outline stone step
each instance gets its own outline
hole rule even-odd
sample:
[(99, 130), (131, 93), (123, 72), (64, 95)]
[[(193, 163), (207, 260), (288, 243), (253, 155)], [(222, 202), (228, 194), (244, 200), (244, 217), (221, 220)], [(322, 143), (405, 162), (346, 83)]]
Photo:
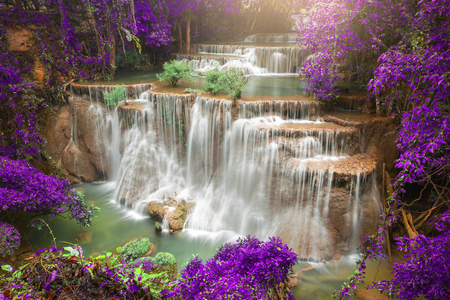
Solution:
[(295, 172), (302, 171), (309, 172), (317, 170), (324, 171), (324, 170), (333, 173), (333, 178), (340, 178), (341, 181), (348, 181), (350, 177), (359, 174), (371, 175), (376, 169), (378, 158), (372, 155), (364, 154), (355, 155), (346, 157), (322, 157), (305, 159), (297, 158), (290, 158), (285, 163), (285, 172)]
[(247, 126), (253, 128), (263, 137), (269, 139), (269, 142), (277, 144), (281, 154), (287, 159), (291, 157), (296, 158), (311, 158), (321, 156), (328, 156), (333, 157), (359, 154), (359, 134), (356, 128), (352, 127), (343, 127), (333, 123), (291, 120), (284, 120), (279, 117), (260, 117), (248, 120), (242, 119), (239, 122), (248, 122)]

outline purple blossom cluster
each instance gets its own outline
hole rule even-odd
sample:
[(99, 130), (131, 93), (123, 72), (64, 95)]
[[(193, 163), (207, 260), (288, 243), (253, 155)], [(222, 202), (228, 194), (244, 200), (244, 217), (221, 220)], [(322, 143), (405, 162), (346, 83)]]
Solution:
[(410, 259), (402, 263), (394, 263), (393, 270), (394, 278), (388, 281), (375, 282), (373, 286), (381, 291), (386, 291), (389, 296), (394, 296), (400, 299), (411, 300), (423, 297), (427, 299), (450, 299), (450, 213), (448, 211), (436, 217), (435, 227), (441, 234), (435, 237), (427, 237), (421, 234), (414, 238), (397, 238), (398, 249), (407, 252), (404, 256)]
[[(394, 183), (394, 193), (389, 199), (387, 211), (383, 214), (378, 233), (364, 239), (360, 248), (362, 259), (357, 262), (357, 269), (333, 296), (341, 298), (352, 298), (358, 290), (357, 286), (365, 276), (366, 260), (385, 257), (383, 250), (384, 232), (398, 220), (405, 205), (402, 199), (406, 184), (423, 185), (431, 190), (429, 197), (423, 201), (430, 214), (441, 221), (447, 218), (450, 192), (450, 128), (449, 124), (450, 86), (450, 0), (436, 0), (412, 2), (407, 0), (378, 0), (372, 1), (348, 0), (328, 1), (306, 1), (306, 10), (300, 13), (300, 22), (298, 28), (301, 48), (309, 51), (320, 58), (306, 61), (300, 70), (311, 78), (320, 78), (321, 70), (336, 65), (343, 74), (350, 69), (349, 79), (358, 80), (360, 85), (368, 88), (371, 98), (376, 100), (377, 113), (384, 113), (400, 120), (397, 143), (400, 156), (395, 165), (400, 171)], [(377, 288), (401, 299), (413, 299), (422, 295), (429, 299), (445, 299), (449, 298), (447, 268), (449, 257), (448, 246), (449, 242), (448, 227), (438, 226), (442, 230), (429, 237), (420, 235), (415, 238), (405, 238), (398, 241), (398, 247), (410, 253), (411, 260), (393, 267), (394, 279), (373, 285)], [(316, 81), (308, 79), (308, 89), (313, 90)], [(313, 64), (319, 64), (316, 70), (308, 68)]]
[(13, 254), (16, 249), (20, 246), (20, 234), (18, 230), (10, 224), (0, 221), (0, 255), (4, 256), (8, 256)]
[(17, 213), (24, 212), (43, 214), (51, 218), (60, 213), (67, 212), (71, 218), (84, 226), (89, 226), (94, 213), (97, 209), (87, 206), (79, 195), (73, 190), (69, 181), (65, 179), (61, 179), (56, 177), (43, 174), (30, 165), (26, 160), (13, 160), (4, 156), (0, 156), (0, 181), (2, 185), (0, 189), (0, 210)]
[(323, 101), (334, 101), (337, 97), (338, 89), (333, 85), (340, 78), (337, 74), (330, 69), (332, 68), (331, 64), (316, 63), (314, 60), (307, 60), (298, 71), (302, 76), (305, 76), (305, 78), (301, 79), (300, 82), (306, 83), (305, 90), (306, 93), (314, 95), (315, 99)]
[(172, 291), (166, 291), (166, 297), (180, 297), (188, 299), (288, 299), (294, 299), (288, 287), (289, 277), (292, 272), (292, 267), (297, 263), (297, 255), (278, 238), (271, 238), (266, 242), (260, 241), (254, 237), (241, 238), (234, 244), (227, 243), (220, 248), (214, 256), (203, 264), (200, 258), (193, 258), (181, 272), (181, 279)]

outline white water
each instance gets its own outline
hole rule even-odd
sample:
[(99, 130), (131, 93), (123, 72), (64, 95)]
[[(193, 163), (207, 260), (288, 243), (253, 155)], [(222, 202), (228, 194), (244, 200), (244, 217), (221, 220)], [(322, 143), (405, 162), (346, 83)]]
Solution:
[[(337, 230), (329, 219), (335, 217), (330, 210), (330, 195), (335, 187), (333, 173), (330, 169), (321, 167), (320, 161), (338, 162), (348, 156), (348, 139), (345, 132), (321, 130), (320, 125), (325, 123), (310, 119), (314, 103), (291, 103), (274, 101), (270, 103), (241, 103), (239, 118), (233, 121), (231, 102), (198, 97), (192, 105), (189, 96), (179, 95), (163, 95), (143, 93), (138, 101), (129, 101), (131, 105), (137, 105), (140, 109), (125, 109), (117, 108), (112, 112), (98, 112), (97, 103), (92, 103), (92, 118), (98, 118), (99, 141), (103, 141), (111, 171), (108, 177), (117, 181), (115, 196), (120, 202), (131, 206), (137, 212), (145, 216), (148, 203), (154, 201), (162, 203), (169, 197), (181, 202), (195, 203), (195, 207), (188, 213), (185, 229), (194, 234), (198, 232), (201, 236), (216, 235), (221, 232), (230, 232), (231, 236), (252, 234), (263, 239), (275, 235), (280, 236), (304, 258), (318, 260), (333, 257), (335, 243), (356, 243), (361, 232), (358, 227), (363, 217), (362, 208), (365, 202), (360, 198), (362, 175), (351, 181), (352, 186), (345, 204), (350, 225), (346, 239), (337, 241), (331, 235)], [(281, 127), (290, 124), (314, 124), (320, 128), (312, 130), (294, 129), (294, 134)]]
[(197, 44), (194, 47), (195, 52), (202, 55), (188, 54), (190, 55), (177, 55), (177, 60), (182, 60), (187, 62), (192, 65), (197, 72), (205, 72), (217, 67), (220, 69), (238, 68), (243, 70), (246, 75), (279, 74), (287, 74), (292, 75), (296, 74), (297, 67), (303, 59), (303, 54), (295, 47), (265, 47), (234, 45), (219, 45)]

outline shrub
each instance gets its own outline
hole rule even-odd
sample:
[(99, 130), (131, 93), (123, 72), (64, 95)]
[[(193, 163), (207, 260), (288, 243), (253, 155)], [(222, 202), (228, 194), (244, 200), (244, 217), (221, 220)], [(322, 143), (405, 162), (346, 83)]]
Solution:
[(254, 237), (248, 237), (238, 240), (236, 244), (224, 244), (214, 256), (203, 264), (200, 258), (193, 258), (181, 272), (181, 278), (173, 292), (165, 291), (166, 296), (178, 299), (294, 299), (288, 287), (289, 279), (293, 267), (297, 261), (297, 255), (277, 238), (272, 238), (267, 242), (262, 242)]
[(5, 257), (13, 254), (16, 249), (20, 246), (20, 234), (16, 228), (11, 225), (7, 223), (3, 222), (0, 221), (0, 256), (1, 256)]
[(125, 50), (125, 55), (123, 51), (122, 51), (118, 53), (115, 59), (116, 66), (119, 68), (122, 68), (134, 70), (140, 70), (145, 69), (147, 70), (152, 69), (152, 65), (150, 61), (149, 56), (148, 54), (142, 54), (137, 52)]
[(168, 82), (171, 87), (175, 87), (180, 79), (186, 79), (192, 82), (194, 81), (194, 76), (191, 75), (194, 71), (193, 67), (187, 64), (186, 62), (173, 60), (170, 63), (166, 62), (163, 66), (164, 72), (156, 75), (159, 81), (164, 82)]
[(299, 70), (299, 74), (305, 76), (305, 78), (301, 79), (300, 82), (306, 83), (305, 92), (313, 95), (315, 99), (322, 101), (330, 101), (335, 100), (338, 96), (338, 89), (333, 85), (338, 79), (339, 81), (339, 76), (335, 73), (331, 71), (329, 65), (321, 65), (307, 60)]
[(7, 265), (1, 265), (5, 273), (0, 275), (0, 291), (7, 291), (6, 298), (11, 299), (80, 299), (92, 300), (103, 299), (163, 299), (161, 291), (169, 288), (168, 283), (172, 277), (149, 261), (129, 262), (109, 253), (93, 258), (84, 258), (81, 247), (75, 246), (62, 249), (51, 248), (38, 250), (33, 256), (29, 258), (17, 269)]
[(105, 91), (103, 95), (107, 106), (117, 106), (119, 102), (120, 101), (125, 100), (125, 104), (126, 102), (126, 88), (123, 86), (115, 86), (113, 90), (110, 92)]
[(95, 212), (99, 211), (99, 208), (87, 206), (83, 199), (81, 194), (75, 191), (68, 180), (46, 175), (40, 172), (25, 160), (13, 160), (6, 157), (0, 156), (0, 181), (2, 185), (0, 189), (0, 210), (8, 213), (8, 214), (25, 212), (46, 215), (50, 220), (57, 214), (68, 212), (70, 218), (75, 220), (84, 226), (90, 226), (93, 217)]
[(223, 85), (222, 79), (225, 74), (226, 73), (222, 70), (217, 69), (219, 68), (215, 68), (206, 73), (206, 87), (207, 91), (215, 95), (219, 92), (225, 88)]
[(232, 99), (235, 100), (239, 99), (241, 96), (242, 92), (246, 87), (251, 78), (247, 76), (244, 76), (244, 72), (242, 70), (234, 68), (230, 68), (222, 77), (221, 75), (221, 83), (229, 88), (229, 94)]
[(127, 243), (122, 247), (120, 249), (120, 253), (125, 259), (129, 260), (133, 260), (138, 258), (144, 255), (150, 248), (150, 242), (149, 240), (146, 236), (145, 238), (141, 238), (131, 241)]
[(154, 259), (153, 258), (154, 263), (159, 265), (162, 266), (171, 266), (176, 264), (177, 262), (175, 258), (171, 253), (165, 252), (160, 252), (158, 253), (157, 253)]

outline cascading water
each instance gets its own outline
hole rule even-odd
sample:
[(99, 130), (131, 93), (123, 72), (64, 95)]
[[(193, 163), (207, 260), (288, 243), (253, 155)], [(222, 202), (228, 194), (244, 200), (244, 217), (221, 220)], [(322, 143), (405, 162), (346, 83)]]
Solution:
[(236, 45), (223, 45), (201, 44), (195, 44), (194, 49), (197, 54), (177, 54), (176, 59), (185, 61), (192, 65), (197, 72), (205, 72), (216, 67), (220, 69), (227, 69), (232, 67), (241, 69), (248, 75), (274, 74), (272, 73), (283, 74), (295, 74), (297, 67), (303, 60), (303, 55), (296, 47), (292, 46), (277, 47)]
[[(117, 185), (115, 195), (119, 201), (131, 206), (140, 213), (144, 213), (149, 203), (154, 202), (166, 205), (169, 200), (191, 204), (184, 227), (189, 232), (233, 232), (240, 235), (253, 234), (263, 239), (273, 235), (279, 236), (299, 253), (302, 258), (317, 260), (333, 258), (337, 248), (348, 248), (364, 230), (358, 228), (365, 212), (372, 208), (375, 201), (361, 191), (362, 176), (370, 178), (359, 173), (347, 180), (352, 185), (350, 190), (338, 186), (343, 177), (337, 173), (338, 166), (357, 150), (353, 145), (358, 131), (319, 121), (311, 111), (319, 111), (316, 102), (275, 101), (261, 102), (241, 102), (239, 107), (233, 107), (230, 101), (198, 97), (194, 100), (190, 95), (178, 95), (150, 93), (144, 92), (139, 100), (129, 102), (104, 115), (92, 109), (92, 118), (102, 118), (107, 120), (97, 122), (108, 157), (111, 170), (111, 178), (115, 178)], [(232, 113), (239, 108), (239, 113)]]

